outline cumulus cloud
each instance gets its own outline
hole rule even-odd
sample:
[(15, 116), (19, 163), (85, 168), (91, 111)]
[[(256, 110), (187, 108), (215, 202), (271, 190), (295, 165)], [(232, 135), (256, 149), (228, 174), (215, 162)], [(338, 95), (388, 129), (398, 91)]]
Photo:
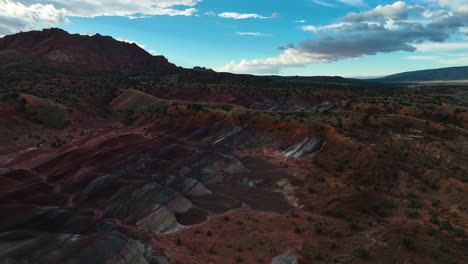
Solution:
[(308, 31), (313, 33), (317, 35), (326, 35), (326, 34), (331, 32), (336, 33), (343, 33), (348, 32), (359, 31), (380, 30), (385, 28), (385, 26), (383, 25), (372, 23), (336, 23), (338, 24), (334, 24), (323, 26), (315, 26), (311, 25), (301, 27), (304, 31)]
[(266, 17), (258, 14), (238, 13), (234, 12), (226, 12), (218, 14), (218, 16), (223, 18), (238, 19), (247, 19), (252, 18), (261, 19), (276, 18), (280, 17), (280, 14), (278, 13), (273, 13), (270, 17)]
[[(197, 11), (193, 7), (203, 0), (140, 0), (136, 1), (122, 0), (82, 0), (78, 1), (66, 0), (14, 0), (26, 4), (32, 4), (40, 1), (43, 4), (50, 4), (58, 8), (62, 8), (68, 11), (70, 16), (88, 17), (105, 16), (132, 16), (136, 14), (143, 15), (168, 15), (172, 16), (179, 15), (192, 15)], [(175, 9), (176, 6), (188, 7), (181, 9)]]
[[(293, 67), (300, 67), (315, 63), (326, 63), (344, 59), (356, 58), (361, 56), (400, 51), (412, 52), (417, 50), (440, 49), (445, 48), (450, 49), (465, 47), (467, 43), (462, 44), (445, 43), (452, 35), (468, 26), (468, 12), (460, 11), (460, 9), (452, 10), (447, 15), (436, 18), (425, 18), (423, 14), (427, 9), (419, 6), (412, 6), (400, 1), (386, 6), (380, 6), (368, 11), (357, 13), (351, 13), (339, 19), (340, 23), (322, 26), (303, 26), (303, 30), (309, 31), (322, 37), (303, 40), (298, 44), (279, 48), (283, 52), (276, 57), (263, 59), (243, 60), (238, 63), (232, 62), (217, 70), (242, 73), (275, 74), (280, 72), (282, 68)], [(411, 18), (411, 13), (416, 13), (417, 19)]]
[(358, 13), (352, 12), (341, 18), (340, 20), (346, 22), (351, 22), (353, 23), (367, 21), (381, 21), (386, 19), (399, 20), (406, 20), (411, 12), (421, 12), (425, 11), (425, 8), (421, 6), (415, 6), (409, 5), (402, 1), (398, 1), (390, 5), (386, 5), (384, 6), (380, 5), (373, 9), (369, 11), (363, 12)]
[(237, 35), (244, 36), (254, 36), (258, 37), (267, 36), (272, 36), (272, 34), (263, 33), (259, 32), (236, 32)]
[(67, 12), (64, 8), (59, 9), (50, 4), (35, 4), (27, 5), (9, 0), (0, 0), (0, 35), (4, 35), (14, 33), (23, 30), (29, 30), (34, 29), (37, 27), (45, 27), (57, 24), (57, 23), (66, 22), (66, 16)]
[(465, 0), (438, 0), (438, 1), (441, 6), (450, 8), (453, 10), (463, 12), (468, 12), (468, 2)]
[[(66, 21), (66, 16), (86, 17), (107, 16), (125, 16), (131, 19), (142, 18), (153, 15), (186, 16), (190, 16), (195, 14), (197, 10), (193, 7), (203, 0), (141, 0), (137, 1), (121, 0), (82, 0), (78, 1), (68, 0), (0, 0), (0, 35), (15, 33), (19, 31), (29, 30), (53, 26)], [(177, 9), (174, 7), (185, 7), (181, 9)]]

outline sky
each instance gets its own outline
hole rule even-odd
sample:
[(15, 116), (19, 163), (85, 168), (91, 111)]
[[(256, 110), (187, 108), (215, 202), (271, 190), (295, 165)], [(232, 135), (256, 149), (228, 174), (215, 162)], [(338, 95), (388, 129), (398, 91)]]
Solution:
[(326, 75), (363, 78), (383, 76), (399, 72), (425, 69), (468, 65), (468, 0), (408, 0), (404, 1), (372, 0), (137, 0), (0, 0), (0, 36), (52, 27), (59, 27), (71, 33), (109, 35), (121, 41), (134, 42), (152, 54), (163, 55), (176, 65), (188, 68), (201, 66), (224, 72), (270, 75), (311, 76)]

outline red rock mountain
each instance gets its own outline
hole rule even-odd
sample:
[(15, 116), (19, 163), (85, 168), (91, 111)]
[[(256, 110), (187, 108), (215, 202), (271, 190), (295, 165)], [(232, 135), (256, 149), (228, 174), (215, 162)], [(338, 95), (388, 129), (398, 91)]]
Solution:
[(8, 61), (13, 61), (18, 62), (18, 57), (37, 60), (50, 66), (79, 71), (104, 71), (117, 70), (145, 72), (166, 73), (179, 69), (171, 63), (163, 56), (153, 56), (137, 45), (115, 40), (111, 37), (97, 34), (93, 36), (89, 36), (76, 34), (71, 34), (61, 29), (54, 28), (37, 31), (25, 32), (7, 36), (0, 38), (0, 58), (5, 58), (2, 64)]

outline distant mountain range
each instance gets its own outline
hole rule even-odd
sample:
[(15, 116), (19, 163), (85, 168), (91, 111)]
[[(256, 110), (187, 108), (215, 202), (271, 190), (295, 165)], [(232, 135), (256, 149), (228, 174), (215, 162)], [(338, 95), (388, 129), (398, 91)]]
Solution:
[(460, 80), (468, 80), (468, 66), (464, 66), (460, 67), (454, 67), (434, 69), (416, 71), (406, 72), (395, 74), (378, 79), (374, 79), (374, 81), (395, 82), (404, 82), (427, 81), (437, 81)]

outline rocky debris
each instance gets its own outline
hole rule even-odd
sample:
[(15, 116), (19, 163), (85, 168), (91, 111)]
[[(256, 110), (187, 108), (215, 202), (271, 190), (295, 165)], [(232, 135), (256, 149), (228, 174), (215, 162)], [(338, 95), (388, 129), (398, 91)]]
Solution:
[(298, 264), (299, 262), (297, 255), (296, 255), (292, 253), (288, 252), (276, 257), (271, 261), (271, 264)]
[(289, 147), (289, 148), (284, 151), (282, 155), (285, 157), (289, 157), (298, 158), (300, 157), (309, 155), (318, 150), (322, 146), (323, 140), (318, 138), (304, 138), (302, 141), (296, 144)]

